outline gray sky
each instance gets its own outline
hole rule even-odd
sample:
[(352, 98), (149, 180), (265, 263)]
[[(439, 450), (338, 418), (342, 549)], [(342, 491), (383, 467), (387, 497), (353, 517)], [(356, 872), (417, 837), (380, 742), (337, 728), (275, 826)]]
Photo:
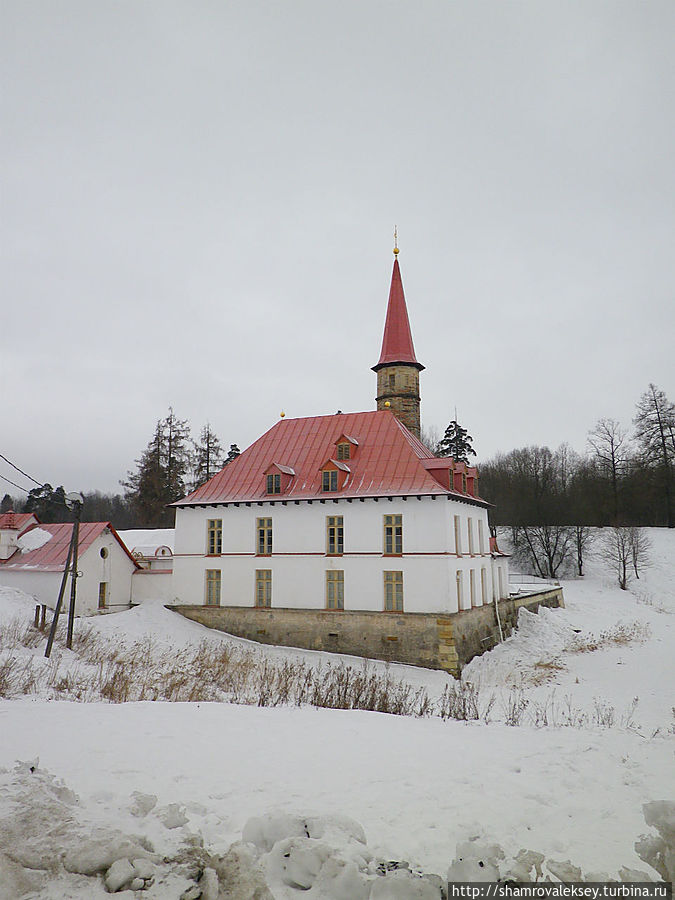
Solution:
[[(398, 224), (401, 268), (418, 359), (427, 367), (421, 378), (423, 424), (443, 430), (456, 408), (482, 459), (524, 444), (569, 444), (583, 451), (587, 432), (602, 415), (630, 424), (636, 401), (652, 380), (675, 400), (674, 321), (675, 243), (675, 4), (670, 0), (547, 2), (322, 0), (118, 1), (3, 0), (0, 29), (2, 80), (2, 317), (0, 321), (0, 451), (38, 479), (73, 490), (116, 490), (170, 405), (198, 431), (208, 419), (224, 445), (237, 442), (242, 449), (275, 423), (281, 411), (298, 416), (373, 409), (378, 359), (391, 272), (393, 225)], [(0, 461), (0, 473), (29, 487), (30, 483)]]

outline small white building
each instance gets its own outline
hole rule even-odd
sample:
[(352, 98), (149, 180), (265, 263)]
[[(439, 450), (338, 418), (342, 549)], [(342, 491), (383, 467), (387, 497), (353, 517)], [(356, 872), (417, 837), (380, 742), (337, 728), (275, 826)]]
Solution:
[[(0, 517), (0, 584), (20, 589), (35, 597), (37, 603), (54, 608), (57, 600), (72, 536), (73, 524), (41, 524), (33, 514), (6, 513)], [(110, 523), (80, 523), (78, 545), (76, 615), (84, 616), (130, 608), (132, 592), (132, 575), (139, 567)], [(66, 584), (65, 604), (70, 596), (71, 575)]]

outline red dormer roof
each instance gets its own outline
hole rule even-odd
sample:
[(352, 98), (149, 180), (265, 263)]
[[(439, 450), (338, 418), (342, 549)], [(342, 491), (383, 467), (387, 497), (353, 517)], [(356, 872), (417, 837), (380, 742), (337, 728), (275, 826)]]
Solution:
[[(283, 459), (296, 473), (286, 492), (278, 497), (277, 502), (326, 498), (326, 493), (322, 491), (321, 469), (327, 460), (333, 460), (336, 466), (348, 468), (350, 475), (343, 489), (335, 493), (336, 498), (455, 494), (441, 485), (427, 470), (423, 462), (434, 456), (389, 410), (281, 420), (212, 479), (174, 506), (192, 506), (234, 502), (269, 501), (264, 474), (274, 460)], [(359, 452), (346, 464), (334, 460), (334, 444), (346, 432), (358, 442)], [(489, 504), (471, 497), (469, 501), (484, 506)]]
[[(0, 569), (9, 570), (24, 569), (36, 571), (59, 572), (63, 570), (66, 563), (73, 527), (73, 523), (61, 523), (57, 524), (40, 524), (36, 527), (50, 534), (51, 538), (35, 549), (17, 551), (6, 561), (0, 561)], [(124, 552), (137, 569), (139, 565), (113, 527), (108, 522), (80, 523), (78, 546), (78, 556), (82, 556), (107, 527)]]
[(372, 367), (373, 371), (377, 371), (384, 366), (400, 363), (412, 365), (421, 371), (425, 368), (416, 359), (405, 299), (398, 260), (396, 258), (394, 263), (387, 311), (380, 358), (376, 366)]

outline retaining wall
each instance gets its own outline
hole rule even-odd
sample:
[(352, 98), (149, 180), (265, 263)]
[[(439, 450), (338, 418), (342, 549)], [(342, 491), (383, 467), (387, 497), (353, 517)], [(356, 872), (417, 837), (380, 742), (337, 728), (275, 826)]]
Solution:
[[(325, 651), (398, 662), (434, 669), (442, 669), (458, 677), (462, 668), (469, 660), (494, 646), (499, 640), (499, 631), (494, 604), (446, 615), (423, 613), (394, 613), (359, 611), (308, 610), (280, 608), (225, 607), (174, 605), (167, 607), (203, 625), (260, 643)], [(499, 614), (505, 638), (516, 624), (518, 608), (523, 606), (534, 612), (541, 606), (564, 607), (562, 588), (554, 588), (543, 592), (499, 601)]]

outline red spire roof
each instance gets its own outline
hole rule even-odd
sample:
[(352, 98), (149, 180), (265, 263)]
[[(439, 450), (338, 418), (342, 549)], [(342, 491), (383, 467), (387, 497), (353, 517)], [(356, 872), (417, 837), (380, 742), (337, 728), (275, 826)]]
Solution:
[(380, 358), (376, 366), (372, 367), (374, 372), (385, 366), (399, 363), (412, 365), (421, 371), (425, 368), (416, 359), (399, 266), (397, 257), (394, 262), (388, 305), (385, 324)]

